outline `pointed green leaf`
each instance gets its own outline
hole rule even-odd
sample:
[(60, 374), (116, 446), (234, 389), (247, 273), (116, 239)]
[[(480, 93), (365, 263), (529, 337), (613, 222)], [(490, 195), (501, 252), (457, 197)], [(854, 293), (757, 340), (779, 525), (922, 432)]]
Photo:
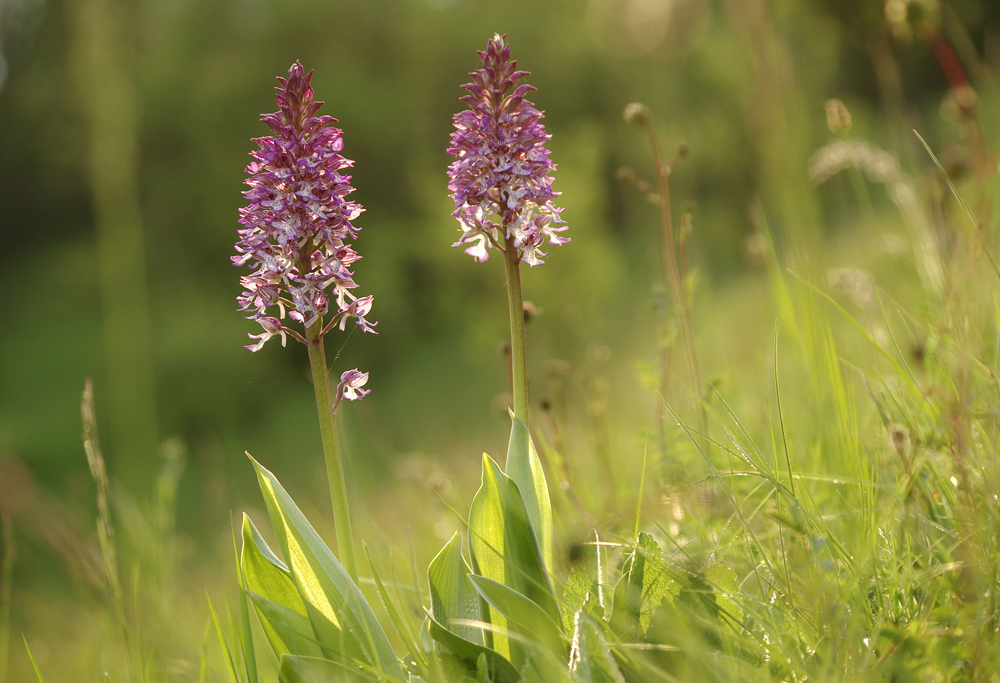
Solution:
[(362, 593), (272, 473), (252, 459), (271, 521), (288, 563), (291, 575), (321, 645), (328, 652), (343, 652), (362, 661), (392, 677), (402, 680), (404, 675), (383, 630)]
[(479, 596), (467, 577), (471, 570), (462, 555), (460, 534), (456, 532), (452, 538), (431, 562), (427, 571), (431, 605), (430, 610), (435, 620), (457, 635), (475, 644), (486, 645), (483, 630), (479, 627), (454, 622), (460, 620), (471, 622), (482, 622)]
[(297, 654), (322, 654), (317, 647), (315, 651), (296, 649), (286, 642), (291, 635), (278, 633), (274, 622), (264, 615), (259, 602), (263, 600), (286, 609), (304, 620), (306, 628), (302, 628), (291, 616), (281, 619), (281, 624), (293, 620), (297, 623), (295, 630), (300, 631), (309, 640), (315, 642), (316, 637), (308, 618), (305, 606), (286, 567), (269, 548), (248, 516), (244, 514), (242, 531), (243, 541), (241, 564), (247, 592), (256, 594), (257, 598), (251, 597), (257, 610), (263, 629), (277, 657), (286, 652)]
[(517, 485), (542, 554), (542, 560), (547, 571), (551, 572), (553, 564), (552, 547), (552, 512), (550, 498), (542, 465), (528, 430), (524, 422), (512, 415), (512, 427), (509, 442), (506, 466), (506, 473)]
[(511, 682), (519, 680), (520, 676), (510, 661), (496, 651), (471, 642), (458, 636), (439, 623), (428, 612), (428, 628), (430, 637), (442, 645), (449, 652), (472, 666), (483, 657), (493, 675), (492, 679), (498, 683), (503, 682)]
[[(551, 586), (543, 565), (536, 538), (531, 528), (517, 485), (505, 475), (488, 455), (484, 454), (482, 484), (472, 503), (469, 518), (470, 545), (474, 570), (480, 575), (513, 588), (541, 606), (555, 622), (560, 619)], [(488, 621), (499, 629), (492, 633), (493, 648), (516, 663), (520, 663), (521, 656), (501, 629), (507, 628), (507, 619), (494, 608), (490, 608)]]
[(680, 584), (672, 578), (667, 565), (660, 554), (658, 545), (650, 535), (640, 531), (636, 548), (633, 554), (629, 576), (626, 609), (629, 614), (638, 620), (643, 634), (648, 630), (653, 615), (664, 598), (669, 597), (671, 601), (680, 593)]
[(246, 582), (243, 573), (233, 524), (231, 518), (231, 527), (234, 555), (241, 589), (239, 593), (240, 601), (241, 632), (240, 637), (244, 654), (244, 661), (248, 683), (258, 683), (259, 680), (256, 667), (256, 658), (249, 611), (246, 594)]
[(248, 590), (255, 592), (271, 601), (289, 608), (302, 615), (307, 616), (306, 607), (296, 588), (291, 575), (286, 565), (274, 555), (248, 516), (244, 513), (242, 532), (243, 544), (241, 555), (241, 566)]
[(37, 679), (39, 683), (44, 683), (42, 675), (30, 649), (27, 642), (26, 637), (22, 634), (22, 638), (24, 641), (25, 648), (27, 653), (34, 672)]
[(254, 606), (277, 658), (286, 653), (319, 657), (323, 655), (308, 617), (251, 591), (246, 591)]
[(572, 632), (575, 613), (587, 604), (589, 612), (599, 617), (604, 617), (604, 589), (602, 585), (602, 569), (601, 548), (597, 531), (592, 530), (586, 541), (580, 545), (576, 563), (571, 570), (564, 589), (563, 606), (563, 625), (566, 632)]
[(368, 675), (364, 672), (346, 667), (335, 661), (318, 658), (284, 654), (280, 658), (279, 683), (331, 683), (335, 681), (339, 683), (358, 683), (377, 680), (376, 676)]
[(469, 575), (469, 579), (477, 591), (492, 608), (498, 611), (519, 627), (518, 631), (533, 636), (532, 641), (541, 645), (562, 658), (565, 652), (561, 629), (546, 612), (543, 608), (518, 592), (493, 580), (481, 576)]

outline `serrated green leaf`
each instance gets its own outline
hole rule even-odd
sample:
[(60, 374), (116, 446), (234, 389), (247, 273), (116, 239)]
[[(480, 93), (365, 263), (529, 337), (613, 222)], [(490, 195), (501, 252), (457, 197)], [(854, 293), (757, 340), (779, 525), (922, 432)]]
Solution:
[[(474, 571), (480, 575), (512, 588), (538, 604), (559, 624), (560, 619), (553, 592), (541, 556), (535, 535), (531, 528), (518, 487), (514, 481), (505, 475), (488, 455), (483, 454), (482, 484), (472, 503), (469, 518), (470, 546)], [(488, 622), (499, 628), (492, 633), (492, 645), (495, 650), (518, 665), (523, 658), (519, 650), (502, 631), (508, 626), (506, 616), (490, 606)]]
[(547, 571), (551, 572), (553, 564), (552, 545), (552, 514), (551, 503), (545, 476), (541, 462), (525, 423), (512, 414), (512, 425), (508, 448), (506, 467), (506, 475), (512, 479), (518, 487), (533, 530), (542, 553), (542, 560)]
[(598, 623), (580, 610), (574, 617), (575, 624), (569, 666), (579, 683), (626, 683), (616, 664)]
[(469, 641), (456, 635), (439, 623), (428, 612), (428, 630), (431, 638), (442, 645), (449, 652), (473, 667), (482, 659), (486, 664), (492, 680), (498, 683), (505, 683), (517, 681), (520, 677), (517, 671), (509, 660), (496, 651)]
[(376, 677), (345, 666), (335, 661), (318, 658), (284, 654), (280, 658), (279, 683), (330, 683), (335, 681), (339, 683), (357, 683), (377, 680)]
[(270, 600), (252, 591), (246, 591), (256, 610), (275, 655), (279, 657), (283, 654), (314, 656), (318, 657), (323, 655), (308, 617), (290, 608)]
[(295, 586), (305, 605), (308, 616), (324, 652), (343, 652), (398, 680), (404, 680), (405, 676), (382, 628), (362, 593), (272, 473), (252, 459), (271, 521), (287, 561)]
[(649, 627), (653, 615), (665, 597), (669, 597), (671, 601), (680, 593), (680, 584), (672, 578), (667, 565), (660, 554), (658, 545), (650, 535), (644, 532), (639, 532), (637, 546), (633, 553), (629, 573), (626, 609), (629, 614), (638, 620), (641, 631), (645, 634)]
[(738, 578), (734, 570), (729, 567), (717, 564), (707, 567), (703, 570), (705, 577), (715, 590), (717, 606), (737, 622), (741, 622), (743, 618), (743, 611), (735, 597), (739, 591), (739, 585)]
[(480, 608), (480, 600), (479, 595), (469, 580), (468, 575), (471, 571), (462, 554), (460, 533), (456, 532), (452, 538), (431, 562), (426, 573), (430, 591), (431, 613), (436, 620), (457, 635), (475, 644), (486, 645), (482, 628), (455, 621), (480, 622), (483, 618)]
[(575, 613), (586, 605), (589, 611), (600, 617), (604, 617), (604, 590), (602, 583), (601, 549), (599, 543), (599, 537), (596, 530), (592, 530), (584, 543), (580, 544), (577, 560), (571, 570), (565, 586), (563, 598), (563, 625), (566, 632), (572, 632)]
[(493, 580), (481, 576), (469, 575), (469, 579), (476, 590), (490, 606), (508, 618), (512, 624), (519, 626), (518, 631), (534, 637), (530, 639), (563, 658), (565, 652), (561, 629), (543, 608), (522, 594)]

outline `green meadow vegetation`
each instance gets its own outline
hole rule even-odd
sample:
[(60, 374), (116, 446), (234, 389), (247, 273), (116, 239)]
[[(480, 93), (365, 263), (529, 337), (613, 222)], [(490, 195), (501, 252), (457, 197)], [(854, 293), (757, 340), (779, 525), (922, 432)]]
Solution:
[(6, 326), (0, 338), (0, 681), (317, 682), (1000, 681), (1000, 127), (1000, 10), (987, 0), (792, 1), (622, 0), (484, 5), (466, 0), (344, 2), (25, 0), (0, 5), (0, 186), (7, 267), (0, 270)]

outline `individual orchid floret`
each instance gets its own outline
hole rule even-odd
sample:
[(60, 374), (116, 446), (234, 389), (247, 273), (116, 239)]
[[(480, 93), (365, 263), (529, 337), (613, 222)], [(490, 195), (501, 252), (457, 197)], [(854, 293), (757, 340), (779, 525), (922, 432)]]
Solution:
[(252, 272), (239, 279), (244, 291), (237, 299), (240, 310), (263, 327), (263, 333), (249, 336), (258, 342), (245, 347), (256, 352), (272, 337), (281, 336), (283, 346), (289, 336), (305, 343), (304, 334), (287, 326), (290, 319), (308, 328), (329, 314), (323, 334), (337, 324), (343, 330), (348, 319), (355, 319), (365, 332), (374, 332), (375, 323), (366, 320), (372, 304), (372, 296), (359, 298), (350, 291), (357, 287), (349, 266), (361, 258), (349, 244), (360, 230), (351, 222), (363, 212), (362, 206), (346, 198), (354, 190), (350, 185), (351, 176), (344, 173), (354, 163), (340, 154), (343, 148), (342, 131), (332, 126), (337, 119), (317, 113), (324, 102), (315, 101), (311, 84), (312, 72), (306, 73), (298, 61), (276, 88), (279, 111), (260, 117), (274, 135), (255, 139), (259, 149), (251, 153), (252, 161), (246, 168), (248, 189), (243, 194), (249, 204), (240, 210), (240, 236), (232, 262), (237, 266), (249, 265)]
[(367, 383), (369, 376), (368, 372), (363, 373), (356, 369), (346, 371), (342, 374), (340, 382), (337, 387), (336, 394), (333, 404), (333, 410), (335, 414), (341, 399), (345, 398), (352, 401), (361, 399), (371, 392), (369, 390), (361, 388)]
[(519, 259), (532, 266), (542, 264), (542, 244), (561, 245), (570, 240), (557, 234), (567, 229), (552, 201), (558, 194), (551, 189), (555, 167), (544, 144), (550, 138), (540, 120), (543, 116), (524, 95), (536, 88), (526, 84), (516, 85), (529, 72), (517, 70), (517, 62), (510, 59), (510, 50), (503, 36), (495, 34), (485, 52), (478, 51), (484, 68), (470, 73), (472, 82), (462, 86), (469, 94), (461, 98), (470, 108), (455, 115), (451, 144), (447, 151), (457, 159), (449, 166), (449, 189), (456, 208), (453, 214), (460, 223), (463, 235), (453, 246), (464, 246), (466, 252), (480, 262), (488, 260), (491, 245), (504, 249), (509, 242), (518, 251)]

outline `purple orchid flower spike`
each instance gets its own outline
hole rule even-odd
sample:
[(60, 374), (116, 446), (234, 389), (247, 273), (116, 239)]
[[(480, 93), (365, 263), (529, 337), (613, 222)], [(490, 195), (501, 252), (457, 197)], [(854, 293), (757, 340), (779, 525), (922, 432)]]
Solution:
[(332, 126), (337, 119), (318, 113), (323, 102), (315, 101), (311, 84), (312, 72), (307, 73), (297, 61), (276, 89), (279, 112), (262, 115), (261, 119), (274, 135), (255, 139), (259, 149), (251, 153), (253, 160), (246, 168), (248, 189), (243, 193), (249, 204), (240, 210), (240, 237), (232, 262), (237, 266), (249, 265), (252, 272), (239, 279), (245, 291), (237, 298), (241, 310), (263, 327), (263, 333), (249, 336), (257, 342), (245, 347), (256, 353), (271, 337), (280, 336), (283, 346), (289, 336), (305, 343), (305, 334), (288, 326), (289, 319), (307, 329), (329, 314), (323, 334), (337, 324), (343, 330), (350, 317), (366, 332), (374, 332), (375, 323), (366, 320), (372, 304), (372, 296), (358, 298), (350, 291), (357, 287), (350, 266), (362, 257), (348, 244), (360, 230), (351, 222), (363, 212), (362, 206), (346, 198), (353, 190), (346, 172), (354, 163), (342, 155), (342, 131)]
[(461, 98), (470, 108), (455, 115), (451, 144), (447, 151), (457, 159), (449, 166), (449, 189), (456, 208), (453, 214), (462, 226), (463, 236), (452, 246), (464, 246), (466, 252), (480, 262), (488, 260), (490, 247), (502, 248), (506, 239), (511, 238), (521, 260), (531, 266), (542, 264), (542, 244), (561, 245), (570, 240), (557, 234), (567, 229), (560, 217), (561, 208), (556, 208), (552, 202), (559, 194), (551, 189), (555, 167), (544, 144), (550, 139), (541, 121), (543, 114), (524, 96), (536, 88), (517, 82), (530, 72), (517, 70), (517, 62), (510, 59), (510, 49), (503, 36), (495, 34), (485, 52), (478, 51), (484, 68), (470, 73), (472, 82), (462, 86), (469, 94)]

